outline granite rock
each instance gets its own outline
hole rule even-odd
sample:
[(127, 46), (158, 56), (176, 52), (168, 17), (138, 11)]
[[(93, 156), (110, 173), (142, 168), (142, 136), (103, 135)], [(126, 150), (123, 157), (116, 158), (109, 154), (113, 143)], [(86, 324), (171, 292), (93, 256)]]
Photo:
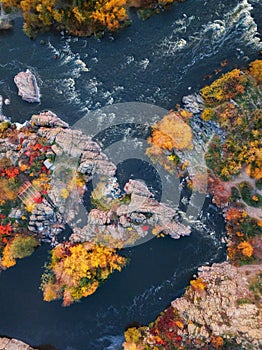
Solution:
[(18, 95), (22, 97), (23, 100), (32, 103), (36, 102), (39, 103), (40, 101), (40, 91), (35, 77), (33, 73), (28, 69), (24, 72), (20, 72), (14, 77), (14, 81), (18, 89)]

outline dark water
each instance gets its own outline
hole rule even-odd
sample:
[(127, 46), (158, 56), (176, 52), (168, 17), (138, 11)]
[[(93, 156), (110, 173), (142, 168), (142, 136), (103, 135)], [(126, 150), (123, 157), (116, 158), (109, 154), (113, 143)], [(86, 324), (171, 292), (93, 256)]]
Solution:
[[(21, 32), (22, 21), (17, 18), (13, 32), (0, 34), (0, 94), (11, 99), (11, 104), (4, 107), (4, 113), (16, 121), (23, 121), (39, 110), (51, 109), (72, 125), (89, 111), (118, 102), (147, 102), (169, 109), (180, 103), (181, 97), (206, 84), (203, 77), (220, 67), (220, 62), (227, 59), (229, 63), (224, 72), (236, 66), (243, 67), (251, 60), (257, 58), (261, 44), (258, 24), (262, 22), (261, 2), (257, 0), (221, 1), (189, 0), (143, 23), (134, 16), (132, 26), (116, 34), (108, 35), (101, 41), (93, 39), (64, 38), (49, 33), (31, 42)], [(16, 267), (0, 274), (0, 334), (16, 337), (34, 345), (49, 343), (62, 350), (87, 350), (120, 349), (124, 327), (131, 322), (148, 323), (178, 295), (182, 292), (199, 265), (225, 259), (225, 253), (221, 238), (223, 230), (223, 221), (220, 214), (206, 203), (205, 222), (194, 224), (192, 236), (178, 240), (166, 239), (154, 239), (143, 245), (124, 251), (125, 255), (131, 258), (130, 264), (120, 273), (115, 273), (93, 296), (69, 308), (62, 308), (59, 302), (43, 303), (39, 283), (43, 265), (48, 255), (48, 247), (44, 246), (38, 249), (32, 257), (19, 261)], [(16, 96), (17, 92), (13, 82), (13, 75), (29, 67), (37, 76), (42, 94), (41, 104), (29, 105)], [(46, 45), (40, 45), (40, 39), (46, 40)], [(54, 59), (54, 53), (59, 57)], [(125, 177), (125, 171), (120, 169)]]

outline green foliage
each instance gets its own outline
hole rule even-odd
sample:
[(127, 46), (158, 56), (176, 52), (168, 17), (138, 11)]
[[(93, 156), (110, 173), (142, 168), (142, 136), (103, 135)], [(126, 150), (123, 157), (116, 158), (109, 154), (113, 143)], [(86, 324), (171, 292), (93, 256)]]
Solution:
[(255, 192), (254, 188), (247, 182), (241, 182), (239, 185), (240, 192), (243, 200), (250, 206), (257, 207), (262, 207), (262, 196)]
[(238, 189), (236, 187), (232, 187), (231, 191), (231, 195), (230, 200), (234, 202), (235, 202), (241, 199), (241, 196)]
[(262, 179), (257, 179), (259, 180), (256, 180), (255, 184), (257, 189), (260, 190), (262, 190)]
[(4, 121), (0, 123), (0, 133), (2, 133), (8, 129), (10, 125), (11, 125), (9, 121)]
[(18, 258), (20, 259), (31, 255), (34, 251), (35, 248), (39, 245), (39, 241), (34, 237), (30, 236), (23, 236), (17, 235), (15, 237), (10, 245), (10, 252), (11, 254), (15, 259)]
[(256, 277), (251, 283), (249, 287), (250, 289), (253, 293), (256, 300), (260, 300), (260, 299), (262, 295), (262, 273), (261, 273), (256, 276)]
[(241, 299), (237, 299), (237, 304), (239, 305), (248, 304), (252, 304), (253, 302), (251, 299), (247, 298), (239, 298)]

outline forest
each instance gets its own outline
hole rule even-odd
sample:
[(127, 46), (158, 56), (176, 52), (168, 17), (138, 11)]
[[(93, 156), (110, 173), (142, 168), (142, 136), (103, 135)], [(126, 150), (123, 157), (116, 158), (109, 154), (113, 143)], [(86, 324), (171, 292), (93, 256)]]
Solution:
[(127, 25), (130, 24), (129, 9), (133, 7), (146, 10), (146, 16), (142, 14), (141, 18), (145, 18), (154, 13), (157, 13), (177, 0), (90, 0), (68, 0), (64, 1), (58, 0), (2, 0), (5, 10), (8, 12), (16, 10), (22, 12), (24, 20), (23, 29), (26, 35), (31, 38), (35, 38), (37, 34), (54, 28), (60, 31), (64, 30), (69, 34), (79, 36), (89, 36), (96, 32), (101, 34), (103, 30), (114, 31)]

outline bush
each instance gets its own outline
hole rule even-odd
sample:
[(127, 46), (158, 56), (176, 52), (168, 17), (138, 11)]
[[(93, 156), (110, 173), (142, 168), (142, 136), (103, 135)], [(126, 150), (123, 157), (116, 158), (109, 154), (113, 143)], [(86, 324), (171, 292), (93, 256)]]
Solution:
[(251, 185), (247, 182), (241, 182), (239, 185), (239, 187), (242, 198), (245, 202), (247, 204), (250, 206), (257, 207), (262, 207), (262, 196), (255, 192), (255, 191)]
[(262, 179), (258, 179), (260, 180), (256, 180), (255, 184), (257, 189), (260, 190), (262, 190)]

